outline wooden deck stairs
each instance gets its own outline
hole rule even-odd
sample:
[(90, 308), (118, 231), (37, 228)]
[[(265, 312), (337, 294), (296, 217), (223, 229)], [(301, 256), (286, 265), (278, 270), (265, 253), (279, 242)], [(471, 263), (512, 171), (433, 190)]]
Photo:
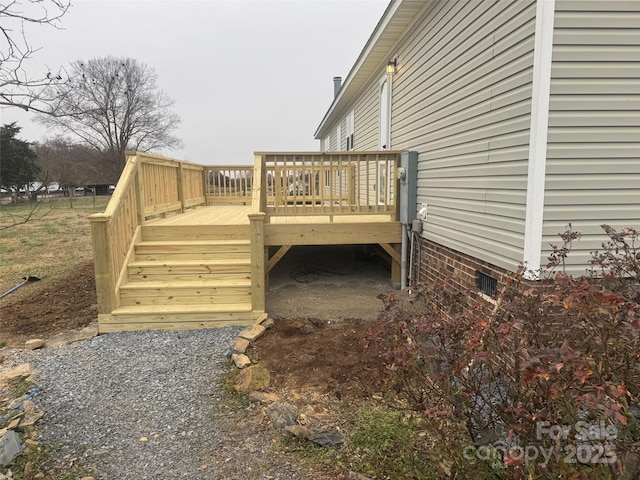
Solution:
[(128, 330), (205, 328), (232, 325), (249, 325), (265, 312), (269, 273), (292, 246), (358, 244), (379, 244), (391, 256), (391, 279), (396, 283), (400, 280), (402, 228), (398, 219), (398, 182), (397, 167), (401, 152), (314, 152), (256, 153), (253, 166), (205, 166), (138, 152), (128, 152), (126, 165), (105, 212), (90, 216), (94, 255), (99, 327), (101, 333)]
[(141, 240), (135, 243), (133, 256), (127, 266), (126, 278), (120, 288), (120, 306), (112, 312), (105, 330), (141, 329), (153, 327), (166, 329), (179, 328), (202, 328), (229, 325), (243, 325), (255, 320), (256, 316), (252, 311), (251, 290), (251, 249), (248, 227), (245, 235), (237, 234), (230, 238), (229, 227), (238, 231), (238, 227), (208, 226), (200, 227), (196, 238), (184, 236), (184, 227), (158, 226), (144, 225), (141, 229)]

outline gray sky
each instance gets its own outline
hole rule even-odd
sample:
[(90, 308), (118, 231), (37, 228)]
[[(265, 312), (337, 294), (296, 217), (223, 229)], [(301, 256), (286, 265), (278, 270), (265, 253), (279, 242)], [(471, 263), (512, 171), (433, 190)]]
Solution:
[[(319, 151), (319, 144), (312, 136), (332, 101), (334, 75), (345, 78), (388, 4), (388, 0), (164, 0), (75, 0), (71, 9), (62, 20), (63, 31), (31, 25), (27, 32), (27, 38), (33, 47), (42, 47), (26, 70), (40, 74), (40, 61), (53, 69), (72, 61), (109, 55), (132, 57), (154, 68), (158, 76), (158, 84), (175, 102), (174, 109), (183, 120), (177, 134), (185, 142), (182, 150), (161, 152), (175, 158), (206, 164), (253, 164), (253, 151)], [(2, 124), (17, 121), (22, 128), (21, 139), (40, 142), (48, 132), (33, 121), (33, 115), (12, 108), (0, 110)]]

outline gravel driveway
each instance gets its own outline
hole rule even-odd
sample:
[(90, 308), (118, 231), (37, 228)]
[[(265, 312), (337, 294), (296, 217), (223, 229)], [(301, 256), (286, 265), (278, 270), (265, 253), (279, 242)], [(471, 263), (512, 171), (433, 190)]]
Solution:
[(194, 331), (127, 332), (104, 335), (83, 343), (59, 348), (20, 352), (11, 360), (29, 362), (36, 373), (36, 380), (43, 391), (34, 399), (46, 415), (38, 425), (39, 441), (60, 443), (60, 457), (77, 458), (87, 466), (96, 466), (96, 479), (250, 479), (311, 479), (320, 477), (310, 476), (270, 449), (268, 427), (256, 427), (256, 422), (242, 422), (242, 415), (230, 415), (217, 384), (223, 371), (224, 352), (239, 327)]

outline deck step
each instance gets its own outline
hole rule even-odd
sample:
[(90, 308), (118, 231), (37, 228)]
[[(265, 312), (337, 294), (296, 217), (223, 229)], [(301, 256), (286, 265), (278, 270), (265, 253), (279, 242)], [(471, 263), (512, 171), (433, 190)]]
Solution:
[(151, 224), (142, 226), (142, 237), (143, 241), (172, 241), (180, 239), (188, 238), (194, 241), (206, 241), (248, 239), (250, 238), (250, 229), (249, 225), (200, 225), (196, 226), (190, 225), (183, 226), (163, 225), (155, 225)]
[(238, 304), (220, 304), (198, 305), (164, 305), (156, 306), (152, 305), (138, 306), (126, 306), (120, 307), (112, 312), (112, 315), (172, 315), (179, 314), (203, 316), (221, 313), (238, 312), (251, 312), (251, 302)]
[(250, 274), (250, 259), (223, 259), (204, 261), (200, 260), (152, 261), (137, 261), (131, 262), (128, 266), (128, 270), (129, 278), (153, 276), (158, 275), (200, 275)]
[(145, 261), (188, 260), (244, 259), (250, 258), (250, 241), (239, 239), (237, 240), (182, 241), (144, 241), (136, 245), (135, 249), (136, 255), (136, 260)]
[(237, 304), (251, 301), (251, 284), (250, 279), (243, 279), (235, 282), (211, 281), (159, 282), (155, 281), (129, 283), (121, 287), (120, 292), (122, 306), (147, 305), (167, 305), (180, 304), (184, 305), (207, 304)]
[(251, 325), (258, 315), (252, 311), (250, 304), (236, 304), (234, 305), (150, 305), (121, 307), (100, 319), (99, 329), (101, 333), (128, 330), (171, 329), (169, 330), (211, 328), (235, 325)]

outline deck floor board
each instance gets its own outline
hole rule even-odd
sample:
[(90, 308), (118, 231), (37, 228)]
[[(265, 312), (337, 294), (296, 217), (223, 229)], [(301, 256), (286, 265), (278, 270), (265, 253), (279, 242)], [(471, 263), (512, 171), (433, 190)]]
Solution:
[[(204, 206), (189, 210), (184, 213), (172, 215), (167, 217), (150, 220), (147, 224), (155, 226), (165, 225), (170, 226), (194, 226), (217, 225), (249, 225), (248, 215), (252, 212), (252, 206), (224, 205), (212, 205)], [(373, 223), (393, 221), (393, 215), (384, 213), (376, 214), (362, 214), (356, 213), (352, 214), (342, 213), (330, 214), (326, 213), (314, 215), (284, 214), (277, 214), (270, 216), (269, 223), (276, 224), (310, 224), (347, 223)]]

